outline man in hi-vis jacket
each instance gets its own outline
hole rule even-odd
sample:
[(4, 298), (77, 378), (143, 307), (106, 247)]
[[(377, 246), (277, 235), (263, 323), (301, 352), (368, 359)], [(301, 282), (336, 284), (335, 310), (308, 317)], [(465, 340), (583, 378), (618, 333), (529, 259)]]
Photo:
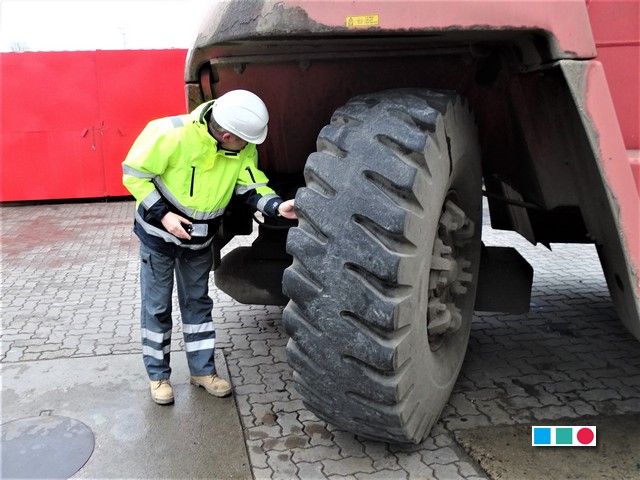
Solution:
[(149, 377), (152, 399), (159, 404), (171, 404), (175, 400), (169, 379), (172, 320), (172, 299), (174, 271), (183, 326), (184, 342), (192, 384), (203, 387), (212, 395), (222, 397), (231, 393), (231, 384), (216, 375), (214, 359), (215, 332), (211, 314), (213, 303), (208, 294), (208, 283), (213, 261), (211, 243), (225, 209), (233, 195), (242, 195), (246, 202), (266, 215), (296, 219), (293, 200), (284, 201), (267, 185), (268, 179), (258, 168), (256, 144), (261, 144), (267, 136), (268, 113), (265, 104), (253, 93), (243, 90), (234, 90), (201, 105), (190, 114), (152, 120), (135, 141), (123, 164), (123, 183), (136, 199), (134, 231), (140, 240), (141, 330), (143, 360)]

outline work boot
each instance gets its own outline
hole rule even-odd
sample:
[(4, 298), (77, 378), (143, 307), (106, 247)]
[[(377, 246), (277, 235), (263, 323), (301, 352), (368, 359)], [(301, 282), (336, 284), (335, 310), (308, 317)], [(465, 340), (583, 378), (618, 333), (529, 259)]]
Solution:
[(151, 380), (150, 385), (151, 395), (154, 402), (161, 405), (165, 405), (174, 403), (174, 399), (172, 385), (168, 379), (163, 379), (161, 380)]
[(208, 393), (217, 397), (224, 397), (230, 394), (232, 389), (230, 384), (225, 380), (215, 375), (199, 376), (191, 376), (190, 383), (197, 386), (203, 387)]

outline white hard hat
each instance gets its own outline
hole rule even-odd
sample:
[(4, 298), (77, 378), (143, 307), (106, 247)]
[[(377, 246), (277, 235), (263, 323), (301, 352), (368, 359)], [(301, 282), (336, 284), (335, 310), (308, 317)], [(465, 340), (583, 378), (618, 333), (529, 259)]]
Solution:
[(267, 125), (269, 118), (268, 112), (265, 104), (258, 96), (253, 93), (246, 90), (233, 90), (223, 95), (216, 100), (212, 107), (212, 114), (215, 121), (223, 128), (229, 132), (246, 141), (253, 144), (259, 144), (263, 143), (267, 135)]

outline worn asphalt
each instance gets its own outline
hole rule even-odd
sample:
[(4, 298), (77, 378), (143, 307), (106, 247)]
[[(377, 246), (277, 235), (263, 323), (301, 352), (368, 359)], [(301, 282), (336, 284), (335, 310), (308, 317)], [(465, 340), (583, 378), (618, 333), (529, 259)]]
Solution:
[[(478, 314), (474, 317), (468, 353), (453, 395), (430, 436), (418, 446), (402, 446), (364, 440), (320, 420), (304, 407), (292, 383), (292, 371), (286, 361), (286, 339), (279, 307), (239, 304), (211, 285), (216, 326), (219, 371), (234, 383), (234, 396), (219, 400), (189, 385), (176, 300), (172, 356), (176, 401), (173, 406), (157, 406), (151, 402), (141, 358), (139, 341), (138, 240), (132, 233), (133, 201), (122, 201), (1, 206), (1, 272), (2, 476), (28, 476), (36, 461), (47, 461), (45, 452), (54, 440), (44, 435), (23, 460), (6, 457), (7, 445), (20, 436), (15, 427), (24, 419), (69, 418), (82, 423), (93, 435), (93, 449), (72, 475), (76, 478), (434, 479), (539, 478), (640, 478), (640, 448), (632, 435), (640, 433), (640, 343), (625, 330), (613, 308), (595, 249), (592, 245), (533, 246), (513, 233), (498, 232), (485, 225), (483, 239), (487, 245), (515, 245), (535, 269), (530, 313), (524, 315)], [(599, 442), (596, 448), (542, 448), (530, 446), (532, 425), (597, 425)], [(225, 250), (250, 243), (251, 237), (237, 238)]]

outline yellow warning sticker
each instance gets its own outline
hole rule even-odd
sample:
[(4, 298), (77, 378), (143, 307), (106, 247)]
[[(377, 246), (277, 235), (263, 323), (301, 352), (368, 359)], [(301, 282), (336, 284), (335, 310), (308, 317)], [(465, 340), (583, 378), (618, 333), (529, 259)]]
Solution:
[(379, 26), (379, 17), (378, 13), (373, 15), (347, 16), (345, 22), (347, 27), (360, 27)]

